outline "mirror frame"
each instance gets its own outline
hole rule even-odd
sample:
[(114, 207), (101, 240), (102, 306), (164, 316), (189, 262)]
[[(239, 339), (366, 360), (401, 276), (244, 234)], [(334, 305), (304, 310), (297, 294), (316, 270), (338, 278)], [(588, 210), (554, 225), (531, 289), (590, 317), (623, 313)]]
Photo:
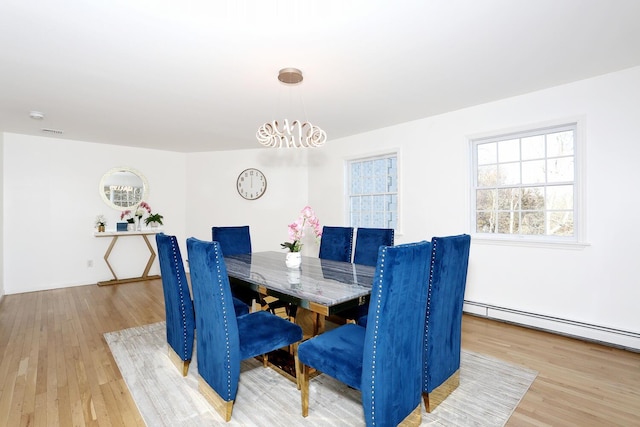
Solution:
[(104, 174), (99, 183), (99, 192), (102, 199), (108, 206), (116, 210), (121, 211), (129, 210), (141, 203), (139, 202), (129, 206), (119, 206), (111, 202), (111, 201), (104, 192), (104, 186), (108, 178), (116, 172), (129, 172), (135, 175), (141, 179), (143, 188), (141, 201), (148, 199), (149, 189), (149, 185), (145, 176), (139, 171), (130, 167), (123, 166), (111, 169)]

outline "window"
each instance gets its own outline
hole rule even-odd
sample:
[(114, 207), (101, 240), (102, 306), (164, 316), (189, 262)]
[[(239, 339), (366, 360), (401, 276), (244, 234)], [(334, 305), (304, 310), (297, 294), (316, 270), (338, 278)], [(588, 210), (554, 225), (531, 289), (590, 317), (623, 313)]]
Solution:
[(398, 224), (398, 186), (397, 153), (362, 159), (349, 160), (347, 178), (349, 221), (351, 226), (358, 227), (391, 228), (396, 229)]
[(502, 237), (516, 237), (530, 240), (561, 241), (577, 241), (578, 197), (578, 186), (576, 169), (577, 123), (496, 137), (471, 140), (473, 161), (472, 206), (472, 231), (479, 235)]

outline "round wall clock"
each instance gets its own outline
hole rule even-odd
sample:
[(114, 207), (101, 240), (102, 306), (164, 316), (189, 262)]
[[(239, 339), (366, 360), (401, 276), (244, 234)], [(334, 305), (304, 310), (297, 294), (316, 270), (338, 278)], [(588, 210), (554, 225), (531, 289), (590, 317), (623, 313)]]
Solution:
[(267, 186), (267, 181), (265, 175), (260, 170), (253, 168), (248, 168), (240, 173), (237, 179), (236, 187), (239, 194), (244, 198), (248, 200), (254, 200), (259, 198), (265, 193)]

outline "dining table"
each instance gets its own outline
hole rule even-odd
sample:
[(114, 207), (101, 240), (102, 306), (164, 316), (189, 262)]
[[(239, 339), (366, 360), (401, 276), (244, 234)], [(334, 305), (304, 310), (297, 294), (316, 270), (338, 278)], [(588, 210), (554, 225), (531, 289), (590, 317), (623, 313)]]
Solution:
[(313, 335), (322, 332), (322, 319), (358, 305), (368, 304), (375, 267), (308, 256), (303, 256), (300, 268), (288, 268), (285, 263), (286, 252), (266, 251), (234, 255), (224, 257), (228, 276), (238, 282), (256, 291), (261, 295), (274, 297), (281, 301), (297, 306), (298, 318), (302, 308), (316, 315)]
[[(308, 256), (302, 256), (300, 268), (288, 268), (285, 263), (286, 252), (266, 251), (232, 255), (224, 257), (227, 273), (234, 285), (241, 285), (258, 292), (264, 300), (271, 298), (290, 305), (295, 314), (289, 318), (302, 327), (304, 340), (324, 332), (327, 317), (337, 314), (346, 309), (369, 303), (375, 267)], [(291, 350), (280, 350), (270, 353), (267, 363), (286, 377), (294, 381), (296, 373)]]
[(285, 253), (267, 251), (233, 255), (224, 257), (228, 275), (233, 278), (245, 282), (248, 287), (264, 295), (270, 295), (323, 315), (328, 316), (349, 308), (367, 303), (370, 294), (375, 267), (331, 260), (308, 256), (303, 256), (300, 268), (288, 268), (285, 264)]

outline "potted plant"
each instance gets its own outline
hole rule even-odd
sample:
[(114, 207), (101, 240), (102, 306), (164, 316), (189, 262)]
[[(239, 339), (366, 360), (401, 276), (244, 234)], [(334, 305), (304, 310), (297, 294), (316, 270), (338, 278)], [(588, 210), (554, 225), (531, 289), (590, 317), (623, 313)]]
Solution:
[(163, 217), (161, 214), (157, 213), (150, 213), (144, 220), (146, 225), (148, 226), (155, 227), (159, 224), (159, 225), (163, 225), (162, 221)]
[(107, 222), (105, 217), (103, 216), (105, 215), (98, 215), (96, 218), (95, 225), (97, 228), (99, 233), (100, 232), (104, 232)]
[(305, 224), (309, 225), (312, 229), (317, 239), (321, 237), (322, 233), (322, 229), (319, 220), (310, 206), (305, 206), (302, 210), (298, 219), (293, 223), (288, 225), (289, 236), (291, 241), (285, 242), (281, 244), (282, 249), (287, 249), (290, 251), (286, 255), (285, 264), (290, 268), (299, 268), (301, 261), (302, 237), (304, 236)]

